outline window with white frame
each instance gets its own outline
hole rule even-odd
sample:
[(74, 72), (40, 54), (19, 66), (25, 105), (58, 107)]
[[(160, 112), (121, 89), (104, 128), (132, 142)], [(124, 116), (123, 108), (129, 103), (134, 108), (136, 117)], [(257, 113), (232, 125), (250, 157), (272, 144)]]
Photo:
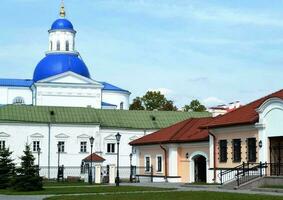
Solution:
[(0, 150), (6, 149), (5, 148), (5, 140), (1, 140), (0, 143)]
[(150, 156), (145, 156), (145, 170), (146, 172), (150, 172), (151, 165), (150, 161), (151, 163), (150, 158)]
[(33, 152), (37, 152), (40, 148), (40, 141), (33, 141)]
[(80, 152), (82, 153), (86, 153), (87, 151), (87, 142), (85, 141), (81, 141), (80, 144)]
[(58, 143), (59, 145), (59, 149), (58, 147), (59, 152), (62, 152), (60, 153), (65, 152), (65, 142), (63, 141), (59, 141)]
[(162, 156), (161, 155), (157, 155), (156, 158), (156, 171), (158, 172), (162, 172)]
[(107, 153), (115, 153), (115, 143), (108, 143), (107, 146)]

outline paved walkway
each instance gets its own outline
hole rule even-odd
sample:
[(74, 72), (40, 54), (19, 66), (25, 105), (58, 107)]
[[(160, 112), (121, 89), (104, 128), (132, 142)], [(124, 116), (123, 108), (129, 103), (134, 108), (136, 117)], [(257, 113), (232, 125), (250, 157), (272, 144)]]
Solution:
[[(178, 191), (201, 191), (222, 192), (235, 193), (244, 194), (251, 194), (268, 195), (283, 196), (283, 193), (264, 191), (239, 190), (229, 190), (220, 188), (218, 185), (187, 185), (176, 183), (129, 183), (127, 184), (122, 184), (120, 185), (135, 186), (153, 187), (166, 188), (174, 188)], [(47, 197), (54, 196), (56, 195), (4, 195), (0, 195), (0, 200), (42, 200)], [(143, 193), (164, 192), (170, 192), (172, 191), (168, 191), (164, 190), (166, 191), (147, 191), (125, 192), (118, 192), (118, 194), (131, 193)], [(85, 193), (83, 194), (65, 194), (68, 195), (92, 195), (107, 194), (111, 194), (109, 193)], [(110, 193), (113, 194), (115, 193)]]

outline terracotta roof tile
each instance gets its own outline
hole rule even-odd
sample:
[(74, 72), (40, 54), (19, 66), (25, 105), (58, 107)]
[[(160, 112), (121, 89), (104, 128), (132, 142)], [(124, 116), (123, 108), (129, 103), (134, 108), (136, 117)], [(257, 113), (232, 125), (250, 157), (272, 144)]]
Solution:
[(151, 134), (145, 136), (134, 141), (130, 142), (130, 145), (144, 145), (151, 144), (172, 143), (178, 143), (189, 142), (204, 141), (208, 140), (208, 131), (205, 129), (201, 129), (200, 126), (204, 125), (211, 121), (213, 117), (209, 117), (205, 118), (193, 119), (188, 119), (184, 121), (178, 123), (166, 128), (164, 128)]
[[(92, 161), (94, 162), (102, 162), (106, 160), (104, 158), (100, 156), (95, 153), (93, 153), (92, 156)], [(91, 155), (88, 156), (83, 159), (83, 161), (88, 162), (90, 162), (91, 160)]]
[(258, 122), (259, 117), (257, 112), (256, 111), (257, 108), (268, 99), (277, 97), (278, 98), (283, 99), (283, 90), (280, 90), (276, 92), (261, 98), (250, 103), (246, 105), (232, 111), (228, 113), (214, 118), (211, 122), (204, 126), (204, 127), (209, 128), (213, 128), (231, 126), (235, 125), (252, 124)]

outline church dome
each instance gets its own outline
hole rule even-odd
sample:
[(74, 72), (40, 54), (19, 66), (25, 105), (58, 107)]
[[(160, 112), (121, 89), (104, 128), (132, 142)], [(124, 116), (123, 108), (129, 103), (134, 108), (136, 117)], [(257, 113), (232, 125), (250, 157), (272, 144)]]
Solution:
[(36, 67), (34, 72), (33, 79), (35, 82), (46, 78), (66, 72), (70, 71), (90, 79), (90, 75), (87, 67), (81, 58), (79, 58), (77, 54), (56, 53), (53, 54), (47, 54), (46, 57), (41, 60)]
[(64, 18), (59, 18), (61, 19), (58, 19), (55, 21), (53, 23), (50, 30), (74, 30), (72, 23), (68, 20)]

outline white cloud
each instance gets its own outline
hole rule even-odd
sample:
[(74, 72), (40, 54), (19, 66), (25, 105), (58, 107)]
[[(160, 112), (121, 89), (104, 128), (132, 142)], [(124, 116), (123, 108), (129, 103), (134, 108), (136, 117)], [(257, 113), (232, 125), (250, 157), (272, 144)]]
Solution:
[(211, 96), (212, 97), (208, 97), (202, 100), (203, 103), (207, 106), (213, 106), (221, 104), (224, 104), (225, 102), (225, 101), (219, 98)]
[(156, 89), (151, 88), (147, 90), (150, 91), (160, 91), (160, 93), (166, 96), (167, 95), (168, 95), (172, 94), (172, 90), (167, 88), (154, 88)]

